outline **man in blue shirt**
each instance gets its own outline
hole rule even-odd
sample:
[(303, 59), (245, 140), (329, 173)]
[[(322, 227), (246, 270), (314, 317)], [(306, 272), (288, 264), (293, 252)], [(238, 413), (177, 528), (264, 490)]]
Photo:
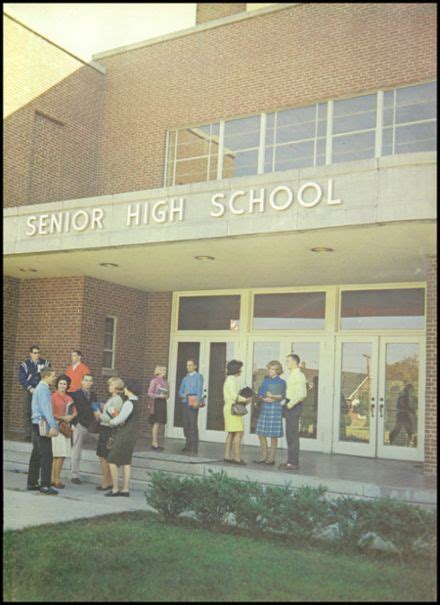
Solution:
[(199, 439), (197, 422), (198, 422), (199, 403), (202, 403), (203, 395), (203, 376), (197, 372), (197, 363), (192, 359), (188, 359), (186, 365), (188, 373), (183, 379), (179, 391), (179, 396), (182, 400), (183, 406), (183, 427), (186, 444), (182, 451), (194, 454), (198, 454), (198, 445)]
[[(52, 412), (50, 385), (54, 382), (56, 376), (55, 371), (51, 368), (45, 368), (41, 370), (41, 380), (34, 390), (32, 397), (32, 438), (33, 448), (29, 464), (27, 487), (28, 491), (34, 491), (39, 490), (41, 494), (50, 495), (55, 495), (59, 493), (54, 489), (51, 486), (52, 450), (51, 438), (58, 435), (58, 426)], [(43, 416), (50, 428), (46, 436), (41, 436), (39, 430), (39, 421)], [(41, 485), (37, 484), (41, 469)]]
[(38, 346), (32, 345), (29, 351), (30, 357), (20, 364), (19, 371), (19, 382), (24, 391), (23, 398), (23, 416), (26, 441), (31, 441), (31, 407), (32, 395), (41, 378), (40, 373), (42, 369), (50, 366), (50, 362), (40, 358), (40, 350)]

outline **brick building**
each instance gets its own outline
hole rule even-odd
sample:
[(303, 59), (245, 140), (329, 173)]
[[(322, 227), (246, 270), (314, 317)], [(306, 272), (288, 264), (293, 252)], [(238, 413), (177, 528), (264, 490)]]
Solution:
[[(427, 474), (436, 470), (436, 257), (435, 234), (436, 106), (435, 4), (270, 4), (251, 11), (246, 4), (198, 4), (196, 27), (97, 55), (88, 65), (9, 16), (5, 16), (6, 64), (4, 211), (5, 294), (4, 303), (4, 417), (7, 430), (19, 436), (23, 430), (21, 399), (16, 370), (31, 344), (37, 343), (59, 372), (65, 368), (71, 348), (80, 348), (96, 377), (99, 395), (104, 399), (107, 376), (140, 377), (146, 387), (156, 364), (168, 365), (171, 388), (166, 435), (182, 436), (180, 409), (176, 393), (188, 356), (197, 356), (208, 394), (208, 406), (200, 411), (200, 438), (209, 441), (223, 441), (222, 390), (225, 363), (234, 357), (244, 361), (243, 382), (258, 388), (268, 360), (284, 358), (292, 350), (299, 354), (311, 388), (301, 423), (301, 447), (306, 450), (421, 462)], [(391, 444), (390, 434), (398, 422), (397, 400), (407, 383), (414, 384), (409, 433), (403, 428)], [(244, 443), (256, 444), (255, 419), (248, 415)], [(146, 426), (147, 408), (143, 398), (140, 430)]]

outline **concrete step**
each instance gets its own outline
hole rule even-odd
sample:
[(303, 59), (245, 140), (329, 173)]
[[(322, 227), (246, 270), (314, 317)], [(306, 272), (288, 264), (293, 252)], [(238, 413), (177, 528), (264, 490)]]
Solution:
[[(276, 467), (262, 468), (256, 465), (241, 466), (232, 466), (215, 457), (193, 457), (181, 454), (145, 451), (134, 452), (132, 463), (132, 488), (145, 490), (153, 471), (165, 471), (177, 476), (194, 475), (204, 476), (211, 470), (215, 472), (224, 471), (228, 476), (243, 480), (255, 481), (266, 485), (281, 486), (288, 483), (294, 488), (306, 485), (313, 487), (326, 486), (328, 497), (350, 496), (370, 499), (388, 497), (419, 505), (426, 508), (436, 508), (436, 489), (423, 488), (404, 484), (397, 486), (390, 481), (388, 484), (348, 480), (334, 477), (306, 474), (302, 471), (295, 473), (279, 472)], [(4, 469), (26, 474), (32, 447), (30, 443), (4, 441)], [(82, 481), (99, 484), (101, 480), (101, 467), (94, 449), (83, 449), (80, 470)], [(70, 461), (67, 460), (61, 475), (63, 482), (70, 482)]]

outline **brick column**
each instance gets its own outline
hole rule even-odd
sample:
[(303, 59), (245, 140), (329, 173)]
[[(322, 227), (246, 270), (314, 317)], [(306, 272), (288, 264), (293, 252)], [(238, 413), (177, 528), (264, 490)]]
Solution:
[(431, 256), (426, 258), (427, 286), (427, 306), (426, 329), (426, 360), (425, 413), (425, 443), (424, 466), (424, 473), (429, 474), (436, 473), (437, 467), (437, 256)]

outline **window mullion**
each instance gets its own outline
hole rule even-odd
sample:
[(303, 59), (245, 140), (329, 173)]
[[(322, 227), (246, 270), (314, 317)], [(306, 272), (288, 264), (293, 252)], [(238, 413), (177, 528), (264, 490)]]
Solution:
[(259, 150), (258, 161), (257, 174), (264, 174), (265, 145), (266, 131), (267, 114), (263, 112), (260, 117), (260, 129)]
[(376, 124), (375, 147), (375, 159), (380, 158), (382, 153), (382, 142), (383, 120), (384, 92), (382, 91), (378, 91), (377, 96), (377, 109)]
[(224, 139), (224, 134), (225, 124), (224, 120), (221, 120), (219, 126), (219, 145), (218, 152), (217, 175), (217, 180), (221, 180), (223, 171), (223, 161)]
[(327, 120), (326, 143), (325, 165), (330, 165), (332, 161), (332, 143), (333, 121), (333, 114), (334, 104), (333, 100), (329, 100), (327, 108)]

